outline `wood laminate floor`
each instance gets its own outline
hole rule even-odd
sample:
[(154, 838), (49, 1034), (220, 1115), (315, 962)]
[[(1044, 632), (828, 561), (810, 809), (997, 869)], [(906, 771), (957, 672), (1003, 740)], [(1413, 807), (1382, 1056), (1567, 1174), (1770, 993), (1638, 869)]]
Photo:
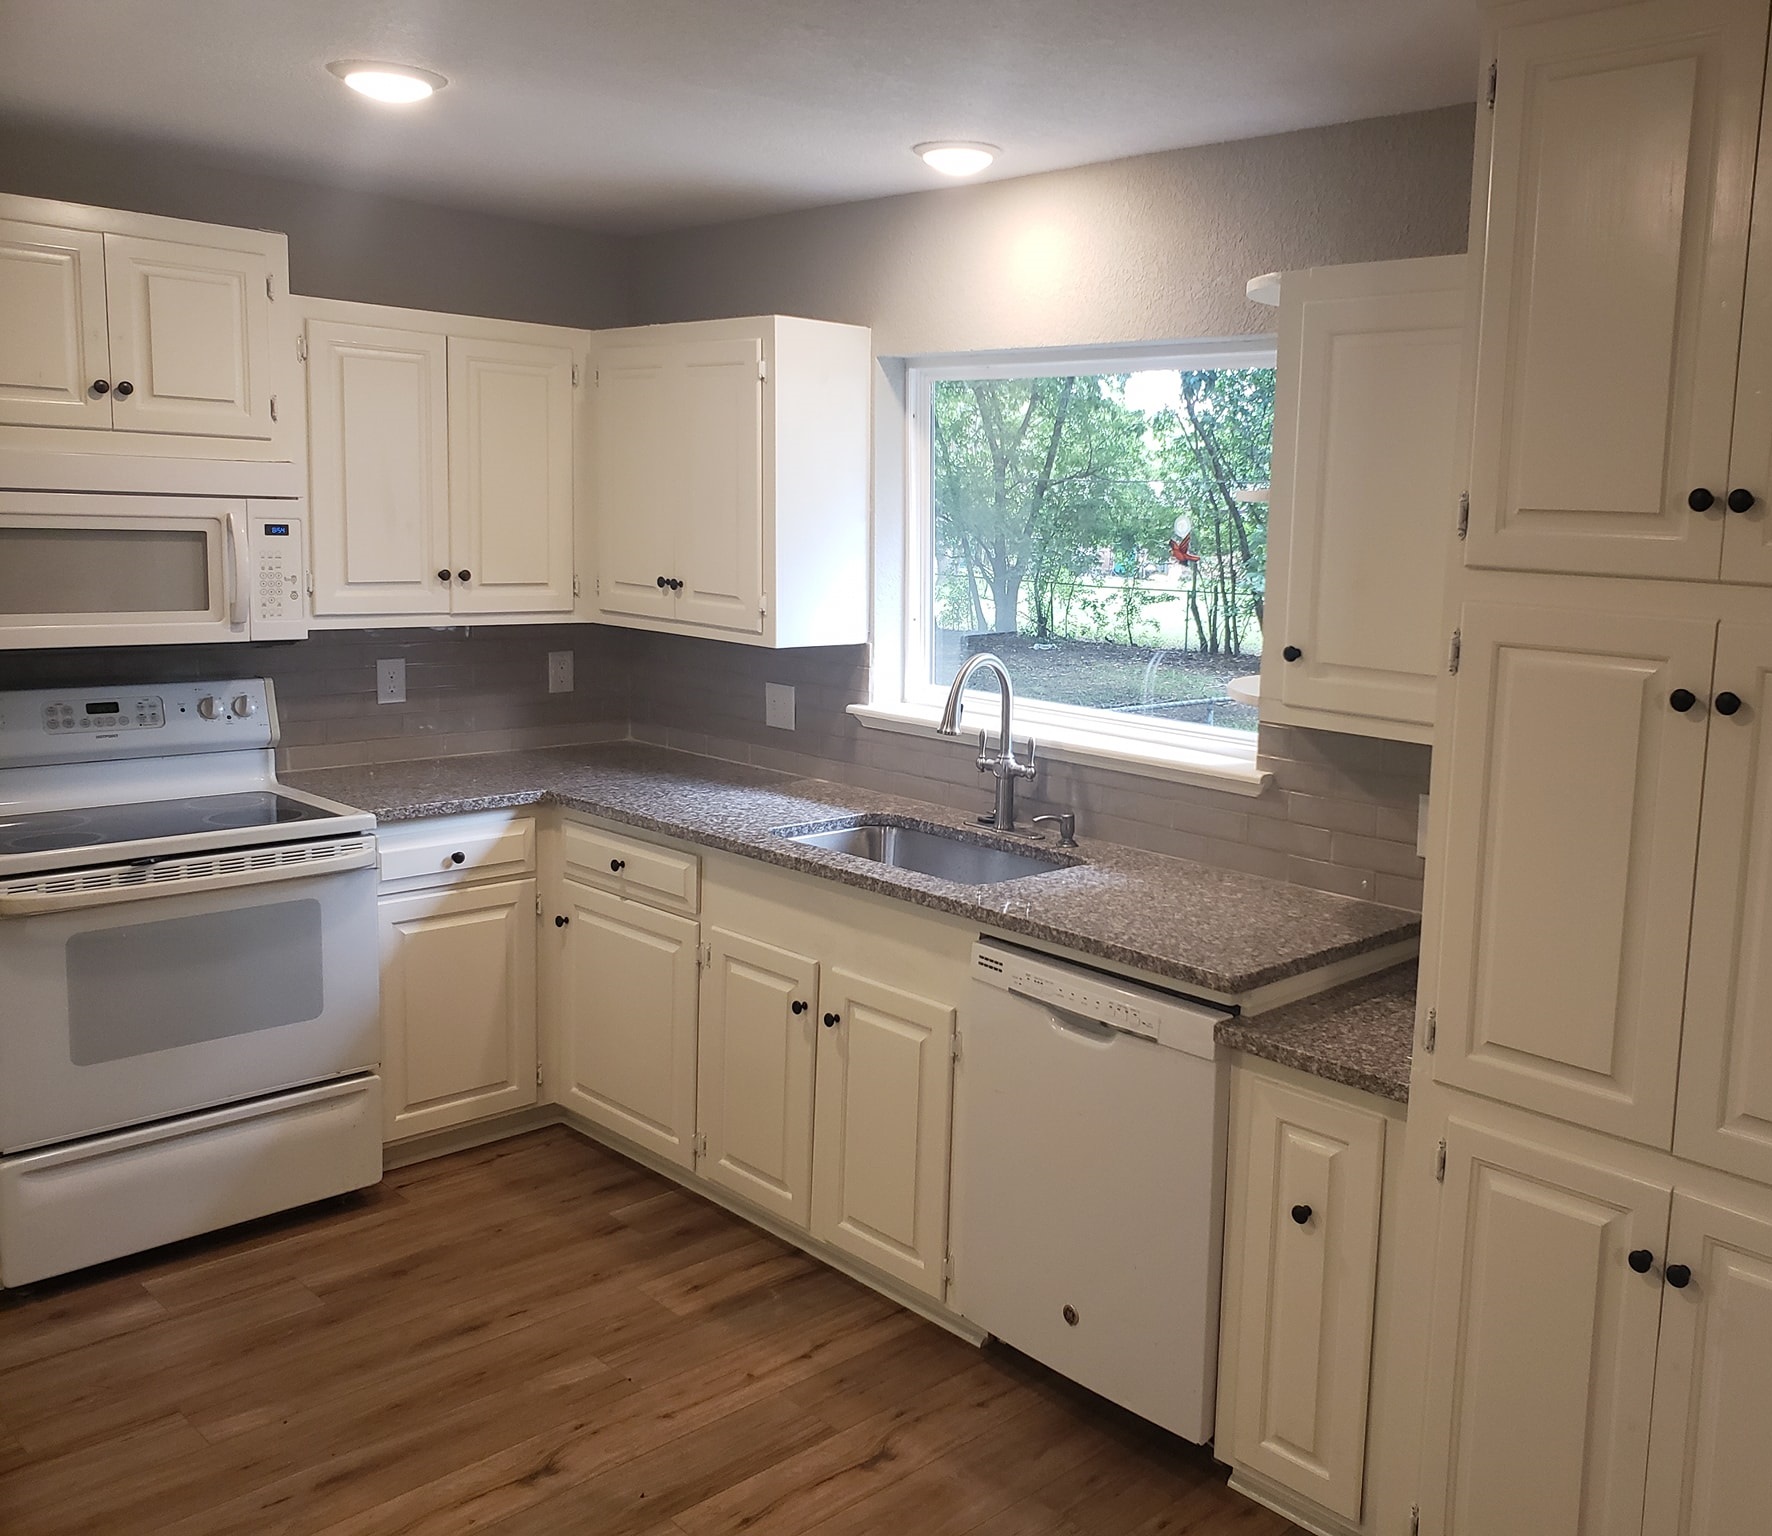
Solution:
[(1279, 1536), (1296, 1528), (1229, 1491), (1209, 1458), (1006, 1352), (976, 1350), (712, 1205), (560, 1128), (395, 1171), (374, 1191), (0, 1297), (0, 1536), (358, 1536), (475, 1531), (500, 1536), (735, 1536), (860, 1536)]

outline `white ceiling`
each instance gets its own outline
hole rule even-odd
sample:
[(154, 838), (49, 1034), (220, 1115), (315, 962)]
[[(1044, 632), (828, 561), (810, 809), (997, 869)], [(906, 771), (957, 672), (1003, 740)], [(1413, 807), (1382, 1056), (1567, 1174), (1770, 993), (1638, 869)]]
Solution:
[[(1453, 104), (1475, 93), (1475, 0), (279, 0), (0, 0), (0, 112), (234, 153), (289, 174), (611, 231), (643, 232), (945, 185), (908, 152), (912, 142), (938, 138), (986, 139), (1005, 151), (988, 176), (1014, 176), (1159, 150)], [(328, 60), (359, 57), (411, 63), (447, 74), (452, 85), (423, 105), (399, 110), (362, 100), (325, 71)]]

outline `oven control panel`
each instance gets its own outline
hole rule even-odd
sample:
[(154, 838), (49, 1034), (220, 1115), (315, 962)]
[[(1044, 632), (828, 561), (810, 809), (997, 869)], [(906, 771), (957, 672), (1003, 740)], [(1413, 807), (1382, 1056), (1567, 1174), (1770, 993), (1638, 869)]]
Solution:
[(0, 767), (152, 757), (274, 747), (277, 739), (277, 716), (270, 681), (260, 677), (74, 690), (69, 687), (0, 693)]
[(164, 706), (160, 696), (148, 694), (53, 699), (42, 707), (43, 728), (50, 732), (75, 731), (96, 731), (109, 732), (163, 728), (165, 723)]

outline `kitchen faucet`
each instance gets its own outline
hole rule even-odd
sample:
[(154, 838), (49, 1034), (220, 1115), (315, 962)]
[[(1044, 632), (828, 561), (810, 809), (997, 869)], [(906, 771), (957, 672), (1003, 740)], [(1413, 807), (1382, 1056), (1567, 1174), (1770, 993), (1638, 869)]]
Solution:
[(980, 772), (992, 772), (996, 779), (996, 800), (994, 813), (977, 819), (1004, 832), (1015, 832), (1015, 781), (1019, 778), (1033, 779), (1036, 775), (1034, 739), (1030, 736), (1028, 760), (1025, 764), (1016, 759), (1012, 734), (1013, 689), (1006, 666), (995, 654), (981, 653), (969, 657), (953, 678), (938, 728), (941, 735), (958, 736), (965, 688), (973, 672), (983, 667), (994, 671), (999, 682), (1001, 710), (998, 750), (992, 755), (985, 750), (985, 732), (981, 730), (977, 763)]

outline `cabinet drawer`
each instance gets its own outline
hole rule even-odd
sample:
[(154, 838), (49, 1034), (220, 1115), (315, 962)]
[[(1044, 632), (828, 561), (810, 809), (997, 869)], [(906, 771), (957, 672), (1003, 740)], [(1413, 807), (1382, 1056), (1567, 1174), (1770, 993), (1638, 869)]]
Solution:
[(568, 876), (656, 905), (692, 913), (698, 911), (700, 862), (696, 856), (570, 822), (563, 827), (563, 855)]
[(528, 873), (535, 868), (534, 822), (528, 817), (499, 812), (397, 824), (378, 830), (382, 889), (401, 889)]

